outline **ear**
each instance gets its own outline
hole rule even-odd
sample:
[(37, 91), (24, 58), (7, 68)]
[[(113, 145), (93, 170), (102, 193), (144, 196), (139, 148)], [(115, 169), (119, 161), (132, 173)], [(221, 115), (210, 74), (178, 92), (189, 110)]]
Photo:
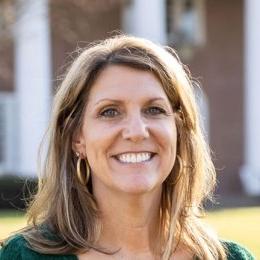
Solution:
[(81, 155), (85, 156), (85, 151), (86, 151), (85, 147), (86, 147), (84, 138), (83, 134), (82, 134), (80, 129), (78, 130), (77, 130), (73, 133), (72, 140), (72, 149), (75, 153), (79, 153)]

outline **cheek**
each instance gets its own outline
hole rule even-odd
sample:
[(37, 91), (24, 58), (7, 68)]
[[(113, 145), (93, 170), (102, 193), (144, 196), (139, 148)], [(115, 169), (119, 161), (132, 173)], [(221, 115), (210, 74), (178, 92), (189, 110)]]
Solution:
[(165, 171), (166, 177), (170, 173), (174, 165), (176, 157), (177, 143), (177, 131), (176, 127), (175, 122), (166, 122), (163, 124), (158, 124), (157, 127), (157, 134), (158, 132), (157, 141), (161, 149), (161, 153), (162, 157), (161, 156), (162, 161), (162, 165), (161, 166), (164, 173)]
[(91, 121), (90, 123), (91, 127), (85, 128), (84, 131), (84, 135), (86, 150), (86, 154), (89, 161), (95, 161), (99, 160), (105, 156), (107, 156), (107, 152), (114, 139), (114, 135), (113, 131), (109, 128), (95, 124), (91, 124)]
[(160, 143), (162, 147), (168, 151), (170, 150), (171, 152), (175, 154), (177, 142), (177, 131), (175, 123), (175, 121), (167, 121), (160, 123), (155, 126), (155, 132), (157, 135), (158, 142)]
[(160, 125), (160, 131), (162, 135), (159, 141), (161, 141), (162, 153), (162, 160), (163, 164), (162, 167), (164, 174), (165, 172), (165, 177), (167, 177), (171, 171), (174, 166), (176, 158), (177, 148), (177, 129), (175, 123), (171, 122), (168, 122), (170, 123)]

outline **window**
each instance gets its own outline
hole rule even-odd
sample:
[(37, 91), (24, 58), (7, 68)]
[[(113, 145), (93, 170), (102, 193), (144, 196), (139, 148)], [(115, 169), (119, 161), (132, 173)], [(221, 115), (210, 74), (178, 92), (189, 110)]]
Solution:
[(205, 0), (167, 0), (167, 30), (169, 39), (169, 43), (174, 45), (178, 49), (184, 46), (192, 47), (196, 47), (203, 46), (206, 40), (205, 5)]

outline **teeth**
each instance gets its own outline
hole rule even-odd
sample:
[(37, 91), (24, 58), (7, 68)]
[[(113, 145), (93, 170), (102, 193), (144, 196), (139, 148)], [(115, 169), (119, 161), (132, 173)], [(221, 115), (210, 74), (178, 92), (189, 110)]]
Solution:
[(118, 160), (124, 163), (138, 163), (150, 160), (152, 154), (148, 152), (144, 152), (140, 153), (127, 153), (119, 155), (117, 157)]

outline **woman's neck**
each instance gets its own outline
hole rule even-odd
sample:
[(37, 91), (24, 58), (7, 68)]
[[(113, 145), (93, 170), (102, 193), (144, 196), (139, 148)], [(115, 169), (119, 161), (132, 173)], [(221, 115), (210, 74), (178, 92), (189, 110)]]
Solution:
[(103, 189), (101, 192), (96, 191), (95, 196), (97, 200), (101, 214), (102, 229), (100, 239), (98, 242), (100, 247), (104, 247), (110, 250), (116, 250), (120, 249), (121, 252), (126, 252), (130, 254), (152, 253), (159, 244), (159, 221), (161, 193), (161, 189), (155, 190), (151, 192), (143, 194), (129, 194), (116, 192)]

